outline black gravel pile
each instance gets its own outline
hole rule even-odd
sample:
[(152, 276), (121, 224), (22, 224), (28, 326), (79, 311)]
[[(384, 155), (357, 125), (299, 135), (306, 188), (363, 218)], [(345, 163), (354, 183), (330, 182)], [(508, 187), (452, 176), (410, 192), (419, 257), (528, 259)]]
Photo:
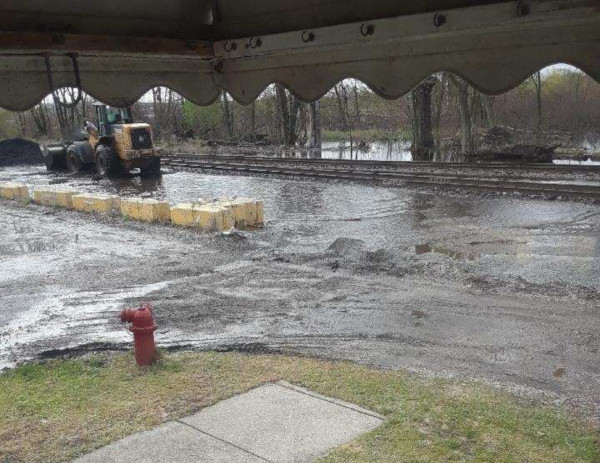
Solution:
[(38, 164), (42, 164), (43, 160), (40, 147), (37, 143), (20, 138), (13, 138), (0, 141), (0, 166), (29, 165)]

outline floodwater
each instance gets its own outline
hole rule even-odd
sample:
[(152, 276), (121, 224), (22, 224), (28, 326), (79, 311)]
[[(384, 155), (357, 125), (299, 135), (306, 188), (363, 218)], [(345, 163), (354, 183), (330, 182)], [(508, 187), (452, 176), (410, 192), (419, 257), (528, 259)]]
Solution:
[(360, 145), (352, 144), (348, 142), (325, 142), (322, 146), (322, 158), (327, 159), (369, 160), (370, 161), (378, 160), (385, 161), (412, 161), (413, 159), (410, 149), (410, 142), (404, 141), (392, 141), (388, 142), (377, 142)]
[[(31, 185), (58, 184), (86, 192), (98, 192), (163, 199), (174, 203), (225, 196), (250, 196), (264, 201), (267, 224), (263, 230), (214, 235), (169, 226), (151, 225), (35, 206), (0, 205), (0, 365), (9, 366), (23, 359), (88, 345), (91, 349), (129, 346), (131, 339), (116, 319), (119, 309), (148, 300), (155, 305), (159, 326), (158, 343), (164, 347), (235, 348), (258, 345), (267, 350), (283, 350), (485, 380), (566, 395), (574, 400), (598, 403), (600, 382), (598, 301), (600, 297), (600, 207), (572, 202), (452, 195), (445, 192), (383, 187), (344, 182), (200, 174), (166, 170), (161, 179), (145, 180), (137, 176), (114, 181), (46, 172), (42, 167), (16, 167), (0, 170), (0, 180), (22, 181)], [(552, 372), (565, 367), (566, 374), (557, 379)]]
[[(389, 141), (387, 142), (373, 142), (361, 144), (346, 142), (327, 142), (323, 143), (323, 147), (320, 157), (324, 159), (337, 159), (354, 160), (377, 161), (399, 161), (410, 162), (414, 160), (410, 149), (411, 143), (407, 141)], [(434, 153), (432, 161), (439, 162), (467, 162), (466, 157), (457, 153), (448, 152), (444, 153)], [(555, 159), (553, 164), (562, 165), (600, 165), (600, 161), (588, 159), (584, 160), (562, 159)]]
[[(584, 285), (600, 290), (600, 236), (548, 236), (535, 234), (537, 228), (568, 225), (585, 230), (600, 222), (600, 209), (586, 204), (533, 200), (435, 196), (404, 189), (377, 187), (347, 183), (220, 175), (206, 175), (190, 172), (168, 171), (159, 179), (143, 179), (138, 176), (116, 180), (94, 180), (89, 177), (46, 172), (44, 167), (13, 167), (0, 171), (0, 181), (9, 179), (35, 185), (62, 185), (84, 192), (95, 192), (158, 199), (174, 204), (201, 199), (240, 196), (263, 199), (270, 226), (267, 234), (281, 246), (301, 252), (325, 248), (339, 237), (350, 237), (363, 240), (368, 247), (403, 249), (440, 240), (447, 243), (457, 234), (492, 234), (497, 237), (486, 246), (466, 243), (461, 239), (451, 249), (434, 246), (430, 252), (444, 255), (471, 256), (474, 248), (481, 249), (473, 263), (496, 277), (508, 273), (538, 283), (558, 281)], [(510, 235), (515, 228), (528, 230), (528, 238), (516, 239)], [(33, 247), (52, 246), (35, 242), (4, 245), (10, 247)]]

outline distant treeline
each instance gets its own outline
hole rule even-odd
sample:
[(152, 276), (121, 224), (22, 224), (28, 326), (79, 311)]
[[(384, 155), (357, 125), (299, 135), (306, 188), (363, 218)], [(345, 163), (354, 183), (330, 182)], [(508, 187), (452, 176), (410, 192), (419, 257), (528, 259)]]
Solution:
[[(408, 139), (414, 142), (415, 148), (437, 146), (452, 139), (468, 152), (477, 148), (478, 134), (496, 126), (505, 126), (531, 134), (533, 140), (543, 144), (547, 133), (566, 133), (575, 141), (600, 132), (600, 85), (583, 73), (570, 67), (555, 66), (533, 76), (515, 89), (503, 95), (490, 97), (483, 95), (452, 74), (442, 73), (431, 76), (406, 97), (392, 101), (381, 99), (359, 81), (349, 79), (338, 84), (317, 103), (307, 104), (299, 101), (281, 85), (271, 85), (256, 102), (244, 108), (225, 94), (210, 107), (198, 107), (167, 88), (155, 88), (133, 106), (135, 118), (152, 124), (157, 141), (174, 142), (189, 139), (260, 142), (287, 145), (297, 145), (318, 148), (323, 140), (364, 139)], [(49, 98), (32, 110), (22, 113), (0, 112), (0, 139), (18, 136), (31, 139), (53, 139), (68, 138), (73, 131), (82, 126), (84, 119), (93, 119), (92, 99), (87, 95), (77, 107), (70, 109), (57, 105)], [(63, 89), (58, 96), (68, 102), (72, 97), (73, 89)]]

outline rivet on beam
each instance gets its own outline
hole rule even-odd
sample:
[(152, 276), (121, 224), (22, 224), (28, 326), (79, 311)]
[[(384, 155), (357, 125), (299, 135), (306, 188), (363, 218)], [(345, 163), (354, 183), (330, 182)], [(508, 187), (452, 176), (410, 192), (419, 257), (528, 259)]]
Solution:
[(446, 16), (445, 15), (440, 13), (436, 13), (434, 16), (433, 22), (435, 27), (438, 28), (446, 24), (447, 20)]
[(371, 24), (363, 23), (361, 27), (361, 33), (363, 37), (365, 37), (373, 35), (375, 31), (375, 25)]
[(304, 31), (302, 35), (302, 39), (304, 43), (307, 43), (315, 41), (316, 37), (313, 31)]
[(229, 53), (237, 50), (237, 43), (235, 42), (227, 42), (224, 44), (224, 48), (225, 52)]
[(261, 38), (259, 37), (253, 37), (249, 39), (247, 45), (246, 43), (246, 48), (253, 49), (259, 48), (261, 47), (263, 43)]

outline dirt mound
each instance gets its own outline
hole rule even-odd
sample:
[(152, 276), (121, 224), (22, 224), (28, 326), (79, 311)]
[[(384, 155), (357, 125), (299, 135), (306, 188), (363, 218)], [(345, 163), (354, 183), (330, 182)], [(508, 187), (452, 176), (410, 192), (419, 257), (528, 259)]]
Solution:
[(6, 166), (26, 164), (26, 165), (39, 164), (43, 163), (43, 160), (40, 147), (37, 143), (20, 138), (14, 138), (0, 141), (0, 166)]
[(365, 247), (365, 242), (359, 239), (342, 237), (337, 239), (329, 246), (328, 250), (334, 254), (340, 256), (344, 256), (355, 253), (359, 252), (364, 251)]

